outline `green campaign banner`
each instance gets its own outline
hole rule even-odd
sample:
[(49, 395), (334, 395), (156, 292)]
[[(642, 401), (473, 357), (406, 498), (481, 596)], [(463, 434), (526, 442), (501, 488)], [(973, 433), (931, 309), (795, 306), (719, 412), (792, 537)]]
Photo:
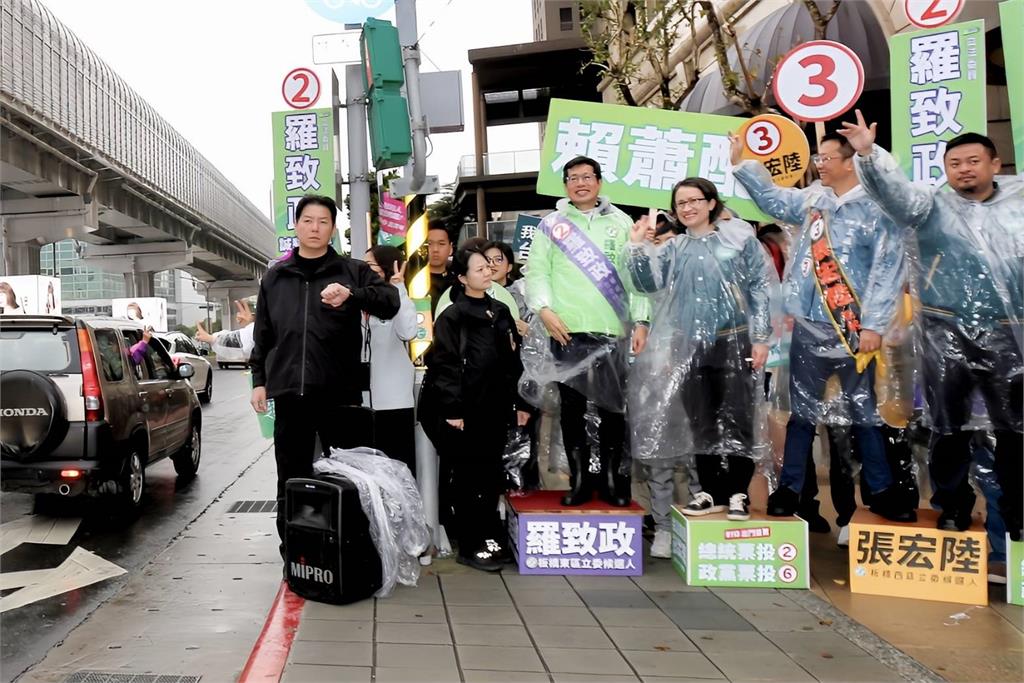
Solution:
[(1008, 532), (1006, 537), (1007, 561), (1007, 592), (1006, 601), (1011, 604), (1024, 605), (1024, 541), (1011, 541)]
[(730, 521), (722, 514), (691, 518), (683, 515), (677, 507), (672, 507), (672, 561), (677, 573), (691, 586), (808, 589), (810, 584), (808, 532), (806, 523), (796, 518), (752, 518), (746, 521)]
[(668, 209), (671, 202), (670, 191), (676, 182), (685, 178), (698, 176), (713, 182), (728, 207), (743, 218), (758, 221), (770, 220), (759, 212), (742, 185), (735, 181), (730, 170), (730, 145), (727, 133), (740, 130), (746, 121), (742, 118), (559, 99), (552, 99), (547, 120), (537, 187), (538, 194), (565, 197), (562, 170), (565, 163), (580, 154), (595, 159), (602, 168), (602, 195), (617, 204)]
[(336, 190), (333, 145), (334, 125), (332, 108), (272, 112), (273, 151), (274, 157), (273, 205), (278, 254), (283, 254), (298, 245), (294, 230), (295, 207), (305, 194), (320, 194), (336, 199)]
[(999, 4), (1002, 42), (1011, 116), (1012, 137), (1014, 145), (1016, 170), (1020, 174), (1024, 168), (1024, 0), (1005, 0)]
[(890, 38), (891, 111), (892, 152), (907, 175), (913, 180), (940, 186), (946, 183), (943, 161), (946, 141), (960, 134), (968, 132), (987, 133), (985, 52), (983, 19), (926, 30), (895, 35)]

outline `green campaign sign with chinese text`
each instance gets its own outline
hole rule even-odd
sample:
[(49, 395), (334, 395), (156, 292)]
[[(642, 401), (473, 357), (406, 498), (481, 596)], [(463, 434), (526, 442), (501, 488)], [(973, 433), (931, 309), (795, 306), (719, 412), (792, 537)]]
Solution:
[(554, 196), (566, 196), (561, 172), (564, 164), (576, 156), (588, 156), (600, 163), (602, 174), (602, 195), (617, 204), (668, 209), (670, 202), (670, 192), (675, 183), (685, 178), (699, 176), (714, 183), (728, 207), (745, 219), (761, 221), (770, 220), (759, 212), (747, 192), (731, 175), (729, 132), (739, 131), (746, 119), (734, 117), (558, 99), (552, 99), (549, 110), (537, 186), (537, 193)]
[(334, 125), (332, 109), (328, 108), (272, 112), (273, 151), (274, 155), (273, 218), (276, 230), (278, 254), (283, 254), (298, 245), (294, 230), (295, 209), (299, 200), (306, 194), (320, 194), (336, 199), (336, 191), (333, 146)]
[(810, 580), (807, 523), (795, 518), (783, 519), (752, 519), (745, 521), (730, 521), (720, 514), (697, 518), (686, 517), (674, 506), (672, 512), (672, 562), (678, 574), (691, 586), (808, 589)]
[(1007, 571), (1007, 592), (1006, 601), (1011, 604), (1024, 605), (1024, 541), (1011, 541), (1009, 535), (1006, 533)]
[(1016, 172), (1021, 173), (1024, 168), (1024, 0), (1005, 0), (999, 4), (1001, 27), (1002, 45), (1011, 116), (1011, 125), (1015, 154)]
[(892, 152), (909, 178), (937, 186), (946, 183), (943, 161), (946, 141), (965, 132), (987, 133), (985, 52), (983, 19), (927, 30), (895, 35), (890, 38)]

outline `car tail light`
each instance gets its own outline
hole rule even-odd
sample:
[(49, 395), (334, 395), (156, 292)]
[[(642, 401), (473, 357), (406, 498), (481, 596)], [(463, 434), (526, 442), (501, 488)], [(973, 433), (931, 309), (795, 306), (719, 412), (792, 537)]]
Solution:
[(87, 329), (78, 328), (78, 336), (83, 382), (82, 389), (86, 412), (86, 421), (97, 421), (102, 418), (103, 408), (102, 395), (90, 337)]
[(68, 469), (66, 470), (61, 470), (61, 477), (65, 478), (69, 478), (73, 479), (81, 477), (81, 471), (74, 469)]

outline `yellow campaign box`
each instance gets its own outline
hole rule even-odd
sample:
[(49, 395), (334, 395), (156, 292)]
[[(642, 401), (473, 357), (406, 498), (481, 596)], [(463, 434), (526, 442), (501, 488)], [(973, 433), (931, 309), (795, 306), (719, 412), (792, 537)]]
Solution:
[(918, 510), (918, 521), (914, 523), (894, 523), (860, 508), (851, 520), (849, 554), (851, 592), (858, 593), (979, 605), (988, 605), (987, 564), (988, 546), (986, 532), (977, 520), (969, 530), (963, 532), (937, 530), (936, 525), (939, 513), (928, 509)]

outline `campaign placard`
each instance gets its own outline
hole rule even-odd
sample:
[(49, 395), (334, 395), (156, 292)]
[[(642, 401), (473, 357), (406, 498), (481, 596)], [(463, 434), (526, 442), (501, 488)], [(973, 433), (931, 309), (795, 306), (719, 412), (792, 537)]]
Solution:
[(694, 517), (685, 516), (677, 506), (672, 507), (672, 563), (678, 574), (691, 586), (807, 589), (810, 585), (808, 530), (806, 522), (796, 517), (778, 518), (751, 512), (751, 519), (744, 521), (728, 520), (725, 513)]

